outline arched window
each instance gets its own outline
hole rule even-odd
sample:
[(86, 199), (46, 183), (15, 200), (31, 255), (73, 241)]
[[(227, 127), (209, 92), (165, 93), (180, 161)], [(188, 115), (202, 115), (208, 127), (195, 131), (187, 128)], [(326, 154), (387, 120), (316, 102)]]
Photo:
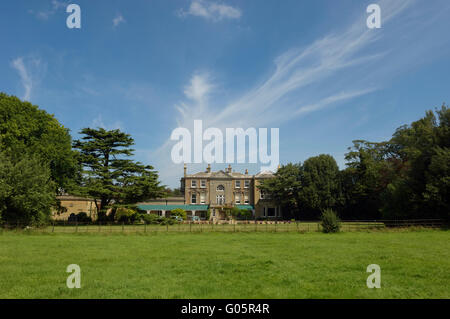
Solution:
[(216, 190), (219, 191), (224, 191), (224, 186), (222, 185), (218, 185), (220, 186), (217, 186)]

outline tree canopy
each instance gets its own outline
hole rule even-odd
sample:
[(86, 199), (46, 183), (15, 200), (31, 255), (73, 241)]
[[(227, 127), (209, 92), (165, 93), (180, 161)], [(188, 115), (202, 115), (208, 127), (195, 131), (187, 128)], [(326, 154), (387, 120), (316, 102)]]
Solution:
[(70, 134), (68, 129), (63, 126), (51, 115), (28, 102), (24, 102), (16, 97), (0, 93), (0, 150), (14, 162), (18, 161), (26, 154), (38, 157), (49, 166), (51, 178), (55, 182), (54, 186), (66, 189), (70, 188), (77, 175), (78, 169), (75, 153), (72, 149), (72, 143)]
[(321, 155), (307, 159), (303, 164), (289, 164), (280, 168), (273, 179), (265, 181), (260, 188), (271, 196), (283, 209), (284, 214), (291, 214), (298, 218), (317, 219), (320, 212), (328, 208), (335, 209), (344, 219), (378, 219), (437, 218), (450, 220), (450, 109), (444, 105), (434, 112), (428, 110), (424, 117), (408, 125), (403, 125), (396, 130), (389, 141), (373, 142), (362, 140), (355, 140), (345, 156), (347, 168), (340, 171), (334, 159), (329, 155)]
[(80, 134), (84, 135), (82, 139), (74, 141), (73, 147), (80, 151), (79, 158), (80, 162), (83, 168), (82, 178), (78, 192), (79, 194), (91, 197), (95, 200), (97, 211), (102, 212), (112, 205), (122, 205), (133, 204), (140, 201), (158, 197), (165, 195), (164, 188), (158, 180), (158, 175), (152, 166), (133, 161), (130, 157), (133, 155), (133, 151), (130, 147), (134, 145), (134, 141), (130, 135), (117, 130), (106, 130), (102, 128), (95, 129), (89, 128), (85, 128), (81, 130)]

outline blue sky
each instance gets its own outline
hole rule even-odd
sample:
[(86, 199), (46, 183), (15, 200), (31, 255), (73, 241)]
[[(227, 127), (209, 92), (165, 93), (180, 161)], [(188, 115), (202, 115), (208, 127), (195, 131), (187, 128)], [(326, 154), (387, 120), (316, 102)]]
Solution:
[[(396, 128), (419, 118), (427, 111), (450, 101), (450, 1), (443, 0), (352, 1), (348, 0), (218, 1), (195, 0), (165, 1), (89, 1), (70, 1), (81, 5), (82, 29), (68, 29), (65, 22), (68, 15), (65, 10), (68, 3), (61, 0), (0, 1), (0, 34), (2, 41), (0, 53), (0, 90), (30, 101), (51, 113), (77, 137), (77, 132), (84, 127), (120, 128), (135, 137), (136, 159), (155, 166), (165, 184), (176, 188), (183, 170), (182, 166), (171, 163), (170, 152), (175, 142), (169, 140), (172, 130), (179, 126), (191, 128), (194, 119), (202, 119), (205, 127), (280, 128), (280, 163), (297, 162), (322, 153), (332, 154), (344, 169), (344, 154), (354, 138), (378, 141), (388, 139)], [(381, 6), (382, 28), (369, 30), (366, 25), (366, 8), (372, 2)], [(258, 164), (232, 165), (242, 171), (247, 166), (252, 174), (259, 170)], [(204, 169), (204, 164), (189, 166), (190, 171)], [(212, 169), (224, 168), (222, 164), (215, 164)]]

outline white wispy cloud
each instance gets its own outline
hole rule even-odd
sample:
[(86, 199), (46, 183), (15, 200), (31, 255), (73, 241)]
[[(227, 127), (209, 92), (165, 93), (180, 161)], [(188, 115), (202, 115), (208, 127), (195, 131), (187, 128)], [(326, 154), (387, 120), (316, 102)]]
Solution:
[[(366, 95), (381, 88), (398, 73), (416, 63), (414, 56), (407, 53), (422, 44), (409, 41), (423, 31), (413, 28), (419, 16), (411, 19), (410, 15), (412, 11), (408, 10), (416, 0), (396, 1), (383, 0), (378, 2), (383, 9), (383, 28), (389, 28), (389, 33), (368, 29), (363, 15), (338, 33), (332, 33), (320, 38), (304, 48), (294, 48), (278, 56), (274, 61), (274, 70), (265, 80), (230, 102), (210, 98), (214, 93), (215, 84), (208, 73), (195, 73), (184, 91), (186, 99), (175, 106), (178, 111), (177, 125), (191, 130), (195, 119), (203, 119), (203, 128), (216, 127), (223, 130), (227, 127), (271, 127), (324, 109), (331, 106), (337, 106), (352, 99)], [(168, 140), (155, 152), (151, 153), (151, 158), (158, 160), (157, 166), (164, 181), (174, 184), (180, 172), (180, 166), (172, 163), (170, 159), (170, 151), (175, 142)], [(395, 45), (397, 52), (392, 56), (390, 44)], [(411, 24), (409, 29), (405, 23)]]
[(64, 8), (65, 9), (69, 4), (69, 2), (64, 1), (52, 0), (50, 5), (51, 6), (45, 9), (34, 11), (36, 10), (29, 10), (29, 13), (33, 14), (38, 18), (42, 20), (47, 20), (59, 10)]
[(18, 72), (21, 79), (21, 82), (24, 88), (24, 94), (22, 98), (24, 100), (30, 101), (31, 93), (33, 87), (33, 83), (31, 77), (28, 72), (24, 64), (23, 59), (24, 58), (20, 57), (14, 60), (13, 59), (12, 65)]
[[(276, 122), (288, 120), (342, 101), (357, 97), (372, 92), (377, 88), (370, 86), (365, 82), (355, 82), (353, 69), (362, 65), (366, 66), (372, 62), (378, 61), (385, 56), (385, 52), (365, 52), (366, 49), (380, 39), (380, 33), (367, 28), (364, 17), (352, 24), (342, 32), (325, 36), (317, 40), (310, 45), (304, 48), (291, 49), (277, 57), (274, 62), (275, 68), (271, 75), (259, 85), (253, 88), (235, 100), (225, 105), (207, 103), (198, 97), (209, 94), (214, 86), (208, 74), (196, 74), (191, 78), (190, 90), (185, 90), (185, 94), (192, 102), (182, 102), (177, 105), (180, 117), (177, 123), (186, 127), (196, 118), (201, 118), (207, 125), (220, 128), (227, 127), (251, 126), (260, 127)], [(404, 10), (411, 1), (397, 2), (381, 1), (385, 14), (383, 23), (387, 24), (391, 18)], [(325, 83), (332, 82), (336, 75), (342, 84), (337, 83), (329, 88), (321, 87)], [(316, 87), (316, 91), (310, 89)]]
[(118, 14), (113, 20), (113, 27), (117, 27), (120, 24), (125, 22), (127, 21), (123, 18), (122, 14)]
[(201, 17), (208, 20), (215, 21), (219, 21), (225, 19), (238, 19), (241, 17), (242, 13), (240, 9), (221, 3), (211, 1), (197, 0), (193, 0), (187, 10), (181, 9), (177, 12), (180, 17), (185, 17), (190, 15), (193, 16)]
[[(328, 34), (302, 48), (294, 48), (275, 57), (273, 70), (268, 76), (253, 87), (230, 101), (216, 96), (220, 93), (210, 73), (195, 73), (188, 84), (184, 89), (185, 99), (174, 106), (178, 112), (177, 126), (188, 128), (192, 133), (193, 121), (200, 118), (203, 122), (203, 128), (216, 127), (225, 132), (225, 128), (278, 127), (289, 121), (299, 125), (299, 119), (311, 113), (322, 111), (329, 107), (337, 107), (352, 100), (382, 89), (399, 74), (408, 70), (420, 63), (426, 63), (426, 59), (418, 59), (418, 55), (439, 54), (436, 38), (431, 23), (420, 23), (425, 18), (415, 10), (416, 0), (393, 1), (382, 0), (378, 2), (382, 8), (382, 29), (374, 30), (368, 29), (366, 25), (366, 15), (362, 15), (345, 28)], [(150, 160), (156, 163), (164, 182), (172, 186), (177, 184), (182, 165), (172, 164), (170, 153), (175, 142), (168, 139), (154, 152), (149, 153)], [(450, 7), (440, 8), (435, 6), (426, 13), (427, 21), (439, 21), (437, 17), (443, 18)], [(191, 165), (195, 169), (205, 169), (202, 165)], [(421, 43), (413, 40), (418, 37), (422, 39)]]
[(105, 124), (103, 120), (103, 118), (101, 114), (98, 114), (98, 116), (92, 120), (91, 125), (92, 128), (102, 128), (106, 130), (111, 130), (118, 129), (123, 131), (124, 129), (122, 122), (118, 121), (115, 121), (111, 123)]
[(24, 90), (24, 93), (21, 99), (29, 101), (32, 96), (33, 90), (45, 73), (46, 65), (42, 62), (40, 58), (32, 57), (18, 57), (11, 62), (11, 66), (17, 71), (22, 85)]

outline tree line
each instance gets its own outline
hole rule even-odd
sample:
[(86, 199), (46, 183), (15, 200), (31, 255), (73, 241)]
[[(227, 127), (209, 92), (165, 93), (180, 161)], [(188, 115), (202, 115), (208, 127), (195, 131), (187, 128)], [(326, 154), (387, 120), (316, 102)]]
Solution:
[(318, 219), (324, 210), (329, 209), (336, 211), (342, 219), (398, 219), (437, 218), (449, 221), (450, 204), (450, 109), (444, 104), (441, 108), (426, 112), (425, 116), (409, 125), (403, 125), (396, 130), (389, 141), (373, 142), (362, 140), (355, 140), (345, 156), (346, 169), (340, 170), (333, 156), (324, 154), (310, 158), (302, 163), (290, 163), (281, 167), (275, 174), (276, 178), (264, 182), (260, 188), (282, 207), (284, 216), (300, 219)]
[(63, 210), (57, 199), (57, 195), (67, 193), (87, 197), (94, 199), (98, 214), (100, 220), (114, 217), (106, 214), (108, 209), (123, 211), (127, 209), (136, 209), (136, 202), (166, 195), (165, 188), (160, 183), (157, 173), (152, 166), (143, 164), (132, 159), (134, 140), (130, 135), (117, 130), (112, 130), (85, 128), (80, 131), (82, 138), (73, 142), (69, 130), (60, 124), (56, 118), (28, 102), (24, 102), (14, 96), (0, 93), (0, 223), (19, 223), (23, 225), (42, 225), (50, 222), (52, 209), (59, 212)]

